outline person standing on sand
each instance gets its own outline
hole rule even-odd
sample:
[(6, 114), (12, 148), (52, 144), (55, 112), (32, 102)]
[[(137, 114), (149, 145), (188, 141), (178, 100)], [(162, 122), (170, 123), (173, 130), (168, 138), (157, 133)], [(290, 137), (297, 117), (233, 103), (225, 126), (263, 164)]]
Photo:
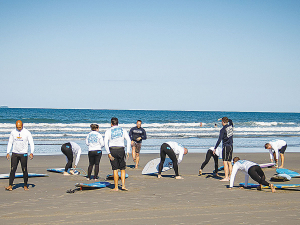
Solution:
[(276, 140), (265, 144), (265, 149), (268, 149), (270, 153), (270, 159), (272, 163), (274, 158), (275, 164), (276, 162), (276, 167), (278, 167), (278, 154), (280, 153), (281, 162), (281, 166), (278, 168), (283, 168), (284, 164), (284, 154), (287, 147), (287, 143), (283, 140)]
[[(173, 168), (175, 172), (175, 179), (185, 179), (179, 175), (178, 166), (182, 160), (183, 159), (183, 155), (185, 155), (188, 153), (188, 149), (184, 148), (181, 144), (179, 144), (176, 142), (166, 142), (161, 145), (160, 151), (160, 155), (161, 161), (159, 165), (158, 178), (162, 178), (161, 174), (165, 160), (167, 154), (172, 161), (173, 163)], [(178, 155), (178, 160), (176, 156), (176, 155)]]
[(218, 161), (219, 157), (222, 158), (222, 149), (219, 147), (218, 146), (215, 152), (213, 147), (212, 147), (210, 148), (209, 149), (206, 154), (206, 158), (204, 162), (203, 162), (199, 171), (199, 175), (202, 175), (202, 172), (205, 166), (206, 166), (212, 156), (214, 158), (215, 168), (215, 176), (218, 176)]
[(136, 127), (131, 128), (129, 134), (129, 136), (131, 140), (132, 154), (133, 160), (135, 163), (135, 169), (137, 169), (139, 164), (140, 157), (139, 156), (142, 144), (142, 140), (146, 140), (147, 139), (146, 132), (141, 126), (142, 122), (141, 120), (137, 120)]
[(22, 172), (23, 172), (24, 186), (24, 190), (29, 190), (28, 187), (28, 173), (27, 169), (28, 153), (28, 143), (30, 144), (31, 152), (29, 156), (30, 159), (33, 159), (34, 145), (33, 139), (31, 134), (27, 129), (23, 128), (23, 124), (21, 120), (17, 120), (19, 121), (16, 121), (16, 129), (12, 131), (10, 135), (9, 140), (7, 147), (7, 153), (6, 157), (8, 161), (10, 158), (10, 151), (13, 146), (11, 160), (11, 170), (9, 180), (9, 186), (4, 188), (7, 189), (5, 190), (12, 191), (12, 187), (15, 176), (15, 172), (16, 172), (19, 161), (21, 162)]
[(87, 135), (86, 140), (86, 144), (89, 148), (88, 156), (89, 160), (88, 174), (87, 179), (90, 180), (93, 167), (95, 164), (94, 173), (94, 178), (95, 182), (98, 178), (99, 168), (100, 161), (102, 156), (102, 150), (101, 150), (104, 145), (104, 141), (102, 136), (99, 132), (99, 125), (97, 124), (91, 124), (90, 126), (92, 131)]
[(115, 188), (112, 190), (117, 191), (119, 190), (118, 185), (119, 176), (118, 175), (118, 169), (122, 170), (121, 171), (121, 178), (122, 186), (121, 190), (128, 191), (128, 190), (125, 186), (125, 177), (126, 173), (125, 170), (126, 166), (125, 157), (125, 148), (124, 139), (126, 140), (127, 144), (127, 158), (129, 157), (130, 145), (131, 141), (128, 134), (126, 130), (118, 126), (118, 118), (113, 117), (112, 119), (111, 117), (111, 128), (106, 131), (105, 134), (104, 142), (105, 144), (105, 148), (108, 154), (112, 168), (113, 172)]
[(234, 157), (233, 161), (234, 165), (232, 171), (231, 177), (230, 178), (230, 182), (229, 189), (232, 189), (237, 171), (240, 170), (245, 174), (245, 187), (247, 187), (249, 178), (249, 176), (255, 181), (259, 183), (261, 185), (256, 189), (260, 190), (262, 189), (262, 185), (269, 186), (271, 189), (273, 194), (275, 192), (275, 188), (273, 184), (268, 183), (265, 179), (265, 175), (260, 166), (257, 164), (253, 162), (246, 160), (242, 160), (241, 161), (239, 157)]
[(229, 181), (229, 179), (232, 169), (232, 164), (231, 164), (233, 149), (233, 125), (232, 120), (227, 118), (228, 117), (224, 117), (217, 120), (222, 120), (222, 123), (223, 127), (220, 131), (219, 137), (214, 149), (215, 152), (220, 143), (222, 140), (222, 157), (224, 166), (225, 178), (219, 181)]
[[(63, 174), (64, 175), (66, 176), (71, 174), (74, 175), (74, 171), (70, 168), (72, 168), (73, 160), (73, 156), (76, 155), (76, 158), (74, 168), (76, 168), (78, 164), (80, 158), (81, 152), (81, 148), (77, 143), (73, 142), (69, 142), (62, 145), (61, 148), (62, 153), (66, 156), (66, 160), (67, 162), (65, 168), (65, 170)], [(68, 172), (69, 168), (70, 170), (68, 174)]]

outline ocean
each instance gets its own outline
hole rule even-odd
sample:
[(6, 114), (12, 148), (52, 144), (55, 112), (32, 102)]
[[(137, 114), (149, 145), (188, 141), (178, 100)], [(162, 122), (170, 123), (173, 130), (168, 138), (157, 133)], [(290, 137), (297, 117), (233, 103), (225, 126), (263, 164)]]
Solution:
[(189, 111), (168, 111), (146, 110), (103, 110), (81, 109), (51, 109), (29, 108), (0, 108), (0, 156), (6, 155), (6, 148), (10, 132), (14, 129), (16, 120), (22, 120), (25, 127), (32, 133), (35, 144), (35, 155), (46, 155), (61, 154), (60, 145), (69, 141), (75, 141), (81, 146), (84, 154), (88, 153), (88, 149), (85, 143), (85, 137), (90, 131), (90, 123), (98, 123), (100, 127), (100, 133), (104, 136), (105, 131), (110, 127), (110, 121), (111, 117), (117, 117), (119, 120), (119, 125), (129, 131), (135, 124), (137, 119), (143, 120), (142, 127), (146, 130), (148, 139), (143, 142), (141, 153), (158, 153), (161, 144), (167, 141), (176, 141), (188, 148), (190, 152), (203, 153), (209, 148), (214, 146), (217, 140), (222, 125), (218, 118), (225, 116), (233, 120), (234, 126), (234, 152), (267, 152), (264, 148), (264, 144), (269, 141), (276, 139), (284, 139), (288, 144), (287, 152), (300, 152), (300, 113), (285, 113), (251, 112)]

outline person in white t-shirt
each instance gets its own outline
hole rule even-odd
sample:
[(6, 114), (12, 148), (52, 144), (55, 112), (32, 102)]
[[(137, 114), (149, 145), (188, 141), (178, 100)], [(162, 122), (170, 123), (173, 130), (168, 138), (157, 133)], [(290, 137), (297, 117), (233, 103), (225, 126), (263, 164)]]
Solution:
[[(259, 183), (261, 185), (256, 189), (261, 190), (262, 186), (262, 185), (269, 186), (274, 194), (275, 188), (273, 184), (269, 183), (265, 180), (266, 178), (264, 173), (259, 165), (251, 161), (246, 160), (242, 160), (241, 161), (239, 157), (234, 157), (233, 162), (234, 164), (230, 178), (230, 182), (229, 189), (232, 189), (237, 171), (240, 170), (245, 174), (245, 187), (247, 187), (249, 178), (249, 176), (255, 181)], [(242, 188), (244, 187), (239, 187)]]
[(127, 131), (124, 129), (118, 126), (118, 118), (113, 117), (112, 119), (111, 117), (111, 128), (106, 131), (105, 134), (104, 142), (105, 144), (105, 148), (108, 154), (112, 168), (113, 171), (115, 188), (112, 190), (117, 191), (119, 190), (118, 185), (119, 176), (118, 175), (118, 171), (120, 168), (121, 172), (121, 178), (122, 186), (121, 190), (125, 191), (129, 191), (128, 190), (125, 186), (125, 178), (126, 174), (125, 170), (126, 166), (125, 157), (125, 145), (124, 141), (126, 140), (127, 148), (127, 159), (129, 156), (131, 145), (131, 141)]
[(199, 171), (199, 175), (202, 175), (202, 172), (204, 168), (207, 164), (209, 161), (211, 157), (213, 157), (215, 165), (215, 176), (218, 176), (218, 160), (219, 158), (222, 159), (222, 149), (219, 147), (216, 148), (216, 150), (214, 150), (214, 147), (212, 147), (207, 151), (205, 161), (203, 162)]
[(28, 144), (29, 142), (31, 148), (31, 152), (29, 156), (30, 159), (33, 159), (34, 145), (33, 139), (31, 134), (27, 129), (23, 128), (23, 123), (21, 120), (17, 120), (19, 121), (16, 121), (16, 129), (12, 131), (10, 135), (9, 140), (7, 147), (7, 153), (6, 157), (8, 161), (10, 158), (10, 152), (12, 147), (11, 166), (11, 170), (9, 180), (9, 186), (4, 188), (7, 189), (5, 190), (12, 191), (13, 187), (12, 187), (15, 176), (15, 172), (16, 172), (19, 161), (21, 162), (22, 171), (23, 171), (24, 186), (24, 190), (29, 190), (28, 187), (28, 173), (27, 169), (28, 153)]
[[(159, 165), (158, 178), (162, 178), (161, 174), (166, 156), (167, 154), (173, 163), (173, 168), (175, 172), (175, 179), (182, 179), (184, 178), (179, 175), (178, 167), (178, 163), (179, 165), (182, 160), (184, 155), (185, 155), (188, 153), (188, 149), (185, 148), (180, 144), (179, 143), (170, 141), (162, 144), (160, 150), (160, 155), (161, 161)], [(176, 156), (176, 154), (178, 156), (178, 160)]]
[(280, 152), (281, 164), (282, 165), (278, 168), (283, 168), (284, 164), (284, 154), (287, 147), (287, 143), (283, 140), (275, 140), (265, 144), (265, 149), (268, 149), (270, 154), (270, 159), (272, 163), (274, 158), (275, 164), (276, 162), (276, 167), (278, 167), (278, 156)]

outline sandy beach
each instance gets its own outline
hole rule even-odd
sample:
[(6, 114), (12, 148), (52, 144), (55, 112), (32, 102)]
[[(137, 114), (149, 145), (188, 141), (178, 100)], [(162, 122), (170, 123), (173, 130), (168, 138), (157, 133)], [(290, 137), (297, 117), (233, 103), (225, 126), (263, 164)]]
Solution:
[[(126, 181), (126, 187), (130, 190), (126, 192), (122, 191), (112, 192), (112, 186), (100, 189), (77, 191), (71, 194), (65, 191), (75, 188), (75, 183), (82, 182), (89, 182), (82, 176), (65, 176), (55, 173), (47, 172), (46, 168), (64, 167), (66, 158), (62, 155), (46, 156), (35, 156), (33, 160), (29, 160), (28, 168), (30, 173), (47, 173), (50, 177), (29, 178), (29, 191), (23, 191), (23, 178), (15, 179), (15, 186), (12, 192), (3, 190), (8, 184), (8, 179), (0, 179), (1, 202), (0, 219), (1, 224), (104, 224), (207, 224), (299, 224), (300, 201), (299, 200), (300, 188), (291, 190), (278, 190), (273, 194), (269, 188), (259, 192), (255, 189), (237, 189), (239, 182), (244, 182), (244, 173), (238, 172), (235, 182), (235, 188), (230, 190), (225, 187), (229, 184), (220, 181), (216, 178), (210, 176), (213, 169), (213, 163), (212, 159), (204, 169), (202, 176), (198, 176), (199, 167), (204, 160), (205, 154), (188, 153), (179, 166), (180, 173), (185, 180), (175, 180), (173, 169), (163, 173), (163, 179), (158, 179), (154, 176), (141, 175), (142, 169), (147, 162), (154, 158), (159, 157), (159, 154), (141, 154), (140, 169), (132, 169), (133, 163), (131, 157), (127, 164), (129, 177)], [(264, 153), (234, 154), (240, 158), (262, 163), (269, 162), (269, 153)], [(285, 167), (299, 172), (300, 153), (286, 153)], [(103, 155), (100, 164), (100, 180), (104, 181), (107, 174), (111, 173), (111, 168), (107, 155)], [(9, 173), (10, 163), (5, 157), (0, 157), (0, 173)], [(78, 167), (86, 169), (88, 165), (87, 155), (82, 155)], [(272, 168), (266, 168), (264, 171), (268, 180), (276, 171)], [(287, 183), (300, 183), (299, 179), (295, 178)], [(20, 165), (17, 172), (21, 172)], [(220, 167), (223, 162), (219, 161)]]

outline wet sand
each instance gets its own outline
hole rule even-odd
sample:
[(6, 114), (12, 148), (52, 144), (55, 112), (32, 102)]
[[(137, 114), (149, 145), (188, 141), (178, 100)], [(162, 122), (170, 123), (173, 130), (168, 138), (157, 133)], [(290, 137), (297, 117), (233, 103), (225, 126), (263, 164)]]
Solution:
[[(0, 179), (0, 209), (0, 224), (118, 224), (235, 224), (299, 224), (300, 202), (300, 188), (291, 190), (278, 190), (273, 194), (269, 188), (259, 191), (255, 189), (237, 189), (238, 184), (244, 181), (244, 174), (239, 171), (235, 180), (235, 188), (231, 190), (227, 189), (228, 182), (220, 182), (219, 178), (210, 176), (214, 166), (213, 158), (204, 169), (202, 176), (198, 176), (199, 167), (204, 160), (205, 154), (197, 153), (190, 153), (184, 157), (182, 162), (179, 166), (179, 171), (185, 180), (174, 180), (174, 170), (164, 171), (162, 179), (158, 179), (154, 176), (141, 175), (142, 169), (147, 162), (154, 158), (159, 157), (159, 154), (141, 154), (140, 169), (132, 169), (133, 163), (131, 157), (127, 163), (129, 177), (126, 181), (126, 187), (130, 190), (126, 192), (122, 191), (115, 192), (111, 190), (113, 186), (101, 189), (77, 191), (71, 194), (65, 191), (75, 188), (75, 183), (82, 182), (89, 182), (82, 176), (65, 176), (55, 173), (47, 172), (46, 168), (64, 167), (66, 158), (62, 155), (50, 156), (35, 156), (33, 160), (29, 160), (28, 167), (30, 173), (47, 173), (50, 177), (29, 178), (29, 191), (24, 191), (22, 178), (15, 179), (13, 192), (5, 191), (3, 187), (8, 185), (8, 179)], [(300, 173), (300, 153), (286, 153), (285, 167)], [(269, 162), (269, 153), (242, 153), (233, 155), (259, 163)], [(100, 180), (104, 181), (107, 174), (112, 172), (107, 155), (103, 155), (100, 164)], [(10, 163), (5, 157), (0, 157), (0, 173), (9, 173)], [(82, 155), (78, 167), (86, 169), (88, 165), (87, 155)], [(264, 171), (268, 180), (275, 173), (275, 169), (267, 167)], [(289, 183), (300, 183), (300, 178), (293, 178)], [(21, 172), (20, 165), (17, 172)], [(223, 163), (219, 161), (219, 167)], [(249, 182), (253, 182), (250, 178)]]

